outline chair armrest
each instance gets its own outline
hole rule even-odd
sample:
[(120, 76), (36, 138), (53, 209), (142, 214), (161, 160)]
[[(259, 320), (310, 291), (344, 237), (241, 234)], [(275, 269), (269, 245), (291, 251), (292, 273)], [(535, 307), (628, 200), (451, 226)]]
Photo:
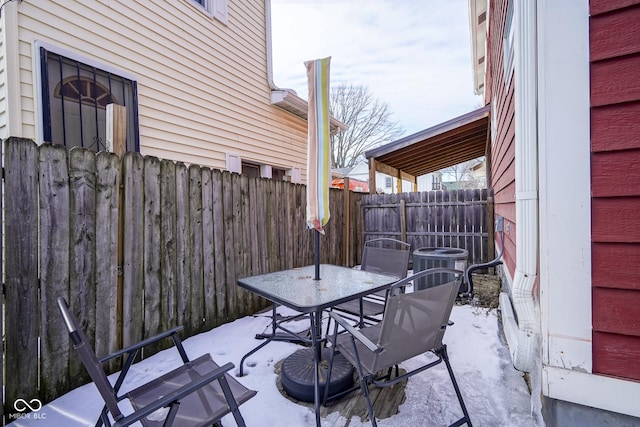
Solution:
[(130, 346), (122, 349), (103, 357), (98, 360), (102, 363), (114, 358), (140, 349), (148, 345), (156, 342), (162, 339), (169, 337), (183, 329), (183, 326), (178, 326), (171, 329), (156, 335), (152, 337), (150, 337)]
[(218, 379), (235, 366), (230, 362), (197, 379), (179, 388), (135, 412), (119, 420), (112, 425), (115, 427), (124, 427), (134, 423), (160, 409), (168, 406), (173, 402), (179, 401), (186, 396), (198, 390), (207, 384)]
[(333, 319), (349, 333), (355, 338), (368, 348), (371, 352), (378, 353), (384, 349), (375, 344), (343, 318), (336, 313), (332, 311), (328, 313)]

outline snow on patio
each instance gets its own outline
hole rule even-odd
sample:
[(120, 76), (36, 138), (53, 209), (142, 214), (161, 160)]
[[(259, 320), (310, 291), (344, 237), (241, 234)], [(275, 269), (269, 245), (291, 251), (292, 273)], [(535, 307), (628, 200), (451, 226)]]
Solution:
[[(512, 367), (506, 345), (502, 337), (496, 310), (464, 305), (454, 307), (451, 318), (455, 325), (448, 328), (444, 340), (447, 345), (453, 369), (463, 394), (472, 422), (476, 426), (515, 426), (522, 427), (544, 425), (539, 413), (532, 415), (529, 391), (522, 374)], [(313, 409), (294, 403), (279, 393), (274, 365), (301, 347), (295, 344), (273, 341), (246, 360), (245, 376), (239, 379), (246, 386), (259, 392), (256, 396), (240, 407), (247, 426), (315, 426)], [(399, 408), (399, 413), (389, 418), (379, 420), (379, 426), (444, 426), (461, 415), (444, 363), (408, 379), (406, 390), (406, 400)], [(255, 316), (248, 316), (185, 340), (184, 344), (190, 358), (209, 352), (217, 363), (233, 362), (236, 366), (234, 373), (238, 374), (240, 358), (260, 342), (254, 338), (256, 334), (270, 331), (269, 311)], [(102, 407), (102, 401), (94, 385), (87, 384), (64, 395), (39, 410), (40, 419), (24, 419), (13, 422), (10, 426), (93, 426)], [(131, 389), (181, 364), (177, 351), (171, 347), (133, 366), (122, 390)], [(370, 422), (362, 422), (357, 416), (348, 421), (337, 412), (333, 412), (322, 419), (322, 426), (369, 426)], [(407, 362), (402, 366), (409, 369), (420, 363), (421, 356)], [(223, 419), (224, 426), (234, 426), (236, 421), (229, 415)], [(278, 312), (285, 316), (293, 314), (291, 310), (279, 306)], [(308, 320), (299, 320), (300, 328), (308, 327)], [(123, 402), (123, 409), (130, 410), (127, 402)]]

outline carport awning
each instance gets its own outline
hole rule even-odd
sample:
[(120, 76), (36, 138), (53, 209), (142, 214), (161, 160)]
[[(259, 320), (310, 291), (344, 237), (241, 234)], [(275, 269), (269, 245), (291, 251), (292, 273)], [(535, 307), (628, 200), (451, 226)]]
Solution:
[(365, 156), (369, 160), (370, 168), (374, 166), (376, 171), (369, 170), (375, 177), (375, 171), (398, 177), (415, 182), (416, 177), (483, 156), (489, 157), (488, 148), (489, 120), (490, 104), (486, 106), (401, 139), (377, 148), (366, 151)]

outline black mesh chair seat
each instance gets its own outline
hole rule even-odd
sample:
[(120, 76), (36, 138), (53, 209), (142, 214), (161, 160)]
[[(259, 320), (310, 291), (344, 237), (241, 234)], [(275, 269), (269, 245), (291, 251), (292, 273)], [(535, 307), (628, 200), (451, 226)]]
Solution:
[[(407, 276), (410, 253), (410, 244), (391, 238), (377, 238), (365, 242), (362, 256), (361, 269), (366, 271), (389, 275), (401, 280)], [(384, 311), (387, 292), (381, 291), (359, 299), (339, 304), (331, 309), (359, 317), (357, 325), (361, 327), (368, 323), (375, 323), (379, 321), (379, 317)]]
[[(135, 410), (141, 410), (155, 401), (159, 398), (188, 385), (199, 378), (204, 378), (208, 373), (216, 371), (225, 372), (231, 367), (222, 368), (215, 363), (208, 353), (186, 364), (126, 394)], [(207, 426), (211, 423), (197, 421), (202, 419), (209, 420), (219, 420), (231, 411), (220, 381), (215, 381), (207, 384), (198, 389), (180, 401), (180, 407), (173, 422), (177, 426), (187, 425), (200, 426)], [(233, 377), (226, 375), (224, 377), (238, 406), (255, 396), (256, 392), (248, 389), (242, 385)], [(140, 420), (144, 426), (162, 426), (169, 408), (163, 408)]]
[[(369, 395), (369, 384), (381, 387), (390, 386), (443, 362), (446, 366), (463, 414), (452, 426), (466, 424), (470, 427), (471, 422), (459, 388), (454, 376), (443, 340), (451, 312), (460, 288), (463, 272), (451, 269), (436, 268), (421, 271), (397, 282), (390, 288), (382, 320), (378, 324), (358, 329), (353, 326), (336, 312), (331, 312), (330, 316), (335, 322), (334, 331), (329, 340), (331, 347), (327, 382), (330, 382), (334, 354), (338, 352), (356, 367), (360, 385), (330, 397), (327, 390), (323, 401), (333, 400), (360, 388), (365, 398), (372, 425), (377, 426), (372, 404)], [(448, 283), (424, 289), (405, 293), (401, 292), (401, 288), (409, 282), (431, 274), (450, 273), (459, 279)], [(397, 366), (402, 362), (431, 351), (437, 358), (403, 375), (398, 375)], [(393, 367), (396, 367), (396, 376), (392, 377)]]
[[(123, 427), (139, 422), (145, 427), (166, 426), (194, 427), (199, 426), (212, 426), (227, 414), (232, 413), (238, 426), (244, 427), (245, 423), (238, 407), (256, 394), (254, 390), (249, 390), (227, 373), (235, 367), (231, 362), (219, 367), (207, 353), (192, 361), (189, 360), (178, 334), (183, 328), (177, 327), (135, 344), (102, 358), (98, 359), (64, 298), (60, 297), (57, 302), (73, 345), (100, 394), (105, 404), (96, 425), (98, 427), (102, 425), (110, 426)], [(149, 345), (168, 338), (172, 339), (181, 357), (183, 364), (177, 368), (123, 395), (118, 394), (127, 374), (140, 350)], [(123, 367), (115, 383), (111, 384), (103, 368), (103, 363), (121, 356), (125, 357)], [(119, 402), (128, 398), (134, 409), (133, 413), (125, 415), (120, 409)]]

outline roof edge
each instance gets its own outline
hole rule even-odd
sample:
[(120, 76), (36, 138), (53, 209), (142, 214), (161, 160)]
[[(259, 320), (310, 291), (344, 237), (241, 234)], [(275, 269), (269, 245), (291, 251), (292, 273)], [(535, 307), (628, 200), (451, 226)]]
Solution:
[(474, 94), (481, 95), (484, 91), (486, 76), (486, 53), (487, 48), (486, 44), (487, 40), (487, 28), (488, 4), (487, 0), (469, 0), (469, 6), (468, 4), (469, 14), (470, 38), (472, 59), (472, 69), (474, 84)]
[[(271, 103), (276, 106), (285, 110), (305, 120), (308, 120), (308, 102), (300, 97), (291, 89), (278, 89), (271, 91)], [(329, 121), (332, 134), (342, 132), (348, 130), (348, 125), (331, 116)]]
[(368, 159), (378, 157), (421, 141), (444, 133), (489, 116), (490, 110), (490, 104), (460, 116), (454, 118), (413, 134), (392, 142), (365, 152), (365, 157)]

